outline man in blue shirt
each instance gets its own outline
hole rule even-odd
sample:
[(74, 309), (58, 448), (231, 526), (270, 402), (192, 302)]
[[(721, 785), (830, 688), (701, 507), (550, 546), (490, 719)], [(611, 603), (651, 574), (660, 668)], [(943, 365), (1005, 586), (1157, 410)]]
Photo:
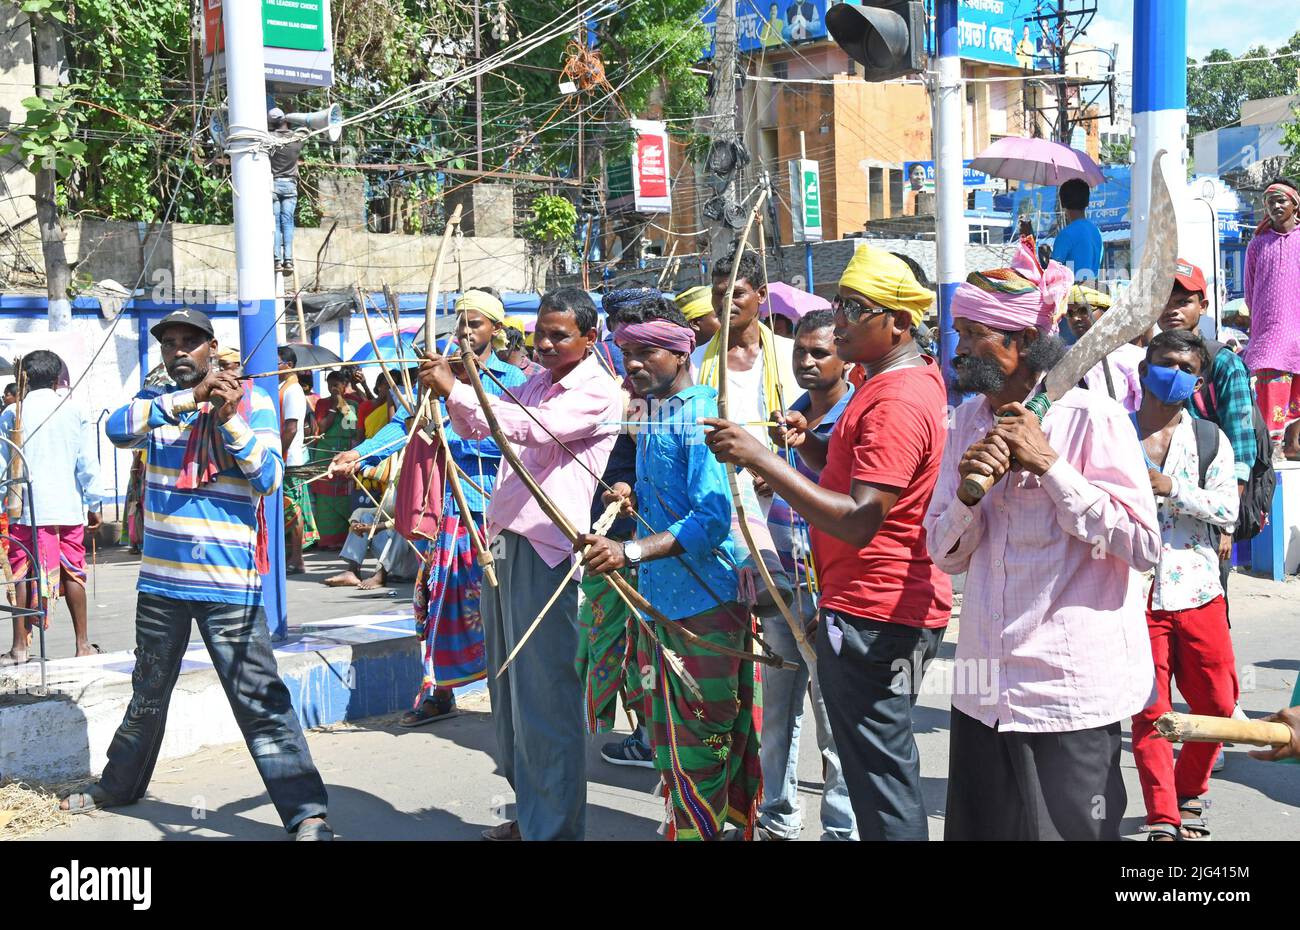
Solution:
[[(744, 652), (750, 647), (751, 613), (739, 604), (736, 567), (741, 562), (731, 538), (732, 511), (726, 469), (708, 451), (699, 419), (717, 415), (716, 391), (693, 383), (690, 362), (695, 333), (672, 302), (662, 300), (622, 311), (616, 332), (629, 378), (638, 396), (647, 400), (648, 413), (637, 434), (636, 502), (643, 518), (655, 531), (625, 544), (588, 533), (578, 538), (586, 572), (605, 573), (639, 565), (639, 591), (668, 617), (710, 642)], [(761, 781), (754, 719), (756, 686), (754, 662), (705, 650), (674, 630), (658, 628), (655, 642), (642, 636), (639, 665), (645, 678), (653, 681), (650, 696), (651, 741), (655, 768), (664, 776), (672, 839), (713, 839), (720, 837), (728, 823), (749, 833)], [(696, 701), (671, 665), (670, 653), (693, 678), (701, 696)]]
[[(487, 671), (479, 598), (484, 583), (482, 567), (473, 555), (466, 516), (459, 513), (449, 486), (443, 488), (443, 512), (438, 540), (412, 540), (422, 559), (413, 590), (413, 608), (426, 673), (411, 708), (399, 721), (399, 727), (418, 727), (455, 715), (454, 689), (482, 679)], [(503, 396), (505, 389), (517, 389), (527, 378), (522, 370), (499, 357), (495, 350), (504, 344), (506, 329), (504, 307), (496, 290), (490, 287), (470, 288), (457, 300), (458, 336), (466, 337), (489, 376), (483, 380), (486, 391), (495, 396)], [(444, 427), (454, 465), (468, 480), (461, 481), (470, 520), (479, 528), (484, 526), (484, 514), (495, 485), (501, 454), (494, 440), (462, 438), (448, 421)], [(374, 436), (332, 458), (329, 475), (354, 475), (362, 467), (376, 465), (405, 447), (412, 411), (419, 406), (419, 398), (409, 398), (405, 404), (394, 398), (397, 407), (392, 418)], [(446, 420), (445, 403), (438, 402), (437, 413)], [(456, 347), (444, 344), (438, 348), (455, 353)]]
[[(10, 520), (9, 560), (13, 579), (35, 578), (37, 583), (16, 585), (16, 607), (34, 607), (38, 604), (37, 587), (46, 599), (47, 618), (55, 596), (64, 595), (73, 624), (77, 656), (89, 656), (99, 650), (89, 642), (85, 580), (85, 531), (98, 529), (100, 504), (99, 469), (95, 429), (78, 406), (65, 402), (54, 390), (64, 362), (55, 353), (41, 349), (25, 354), (20, 363), (24, 386), (21, 409), (16, 402), (0, 414), (0, 435), (22, 446), (20, 459), (32, 492), (20, 486), (22, 514)], [(0, 657), (0, 666), (20, 664), (27, 660), (28, 620), (16, 616), (13, 621), (13, 644), (10, 652)], [(18, 472), (10, 470), (13, 445), (0, 442), (0, 456), (10, 477)], [(14, 436), (18, 410), (22, 412), (22, 436)], [(28, 554), (33, 553), (39, 570), (32, 572), (28, 563)]]
[(189, 644), (191, 624), (196, 622), (259, 773), (284, 826), (298, 840), (333, 840), (326, 819), (327, 793), (313, 762), (288, 690), (280, 678), (262, 612), (261, 576), (270, 570), (262, 499), (280, 490), (284, 470), (275, 406), (266, 391), (219, 369), (216, 359), (218, 343), (207, 315), (187, 307), (169, 315), (151, 329), (175, 387), (162, 393), (149, 388), (109, 417), (105, 431), (117, 448), (146, 449), (147, 478), (143, 501), (146, 528), (138, 586), (133, 697), (109, 747), (101, 781), (80, 787), (63, 797), (61, 809), (76, 813), (135, 803), (145, 793), (160, 751), (170, 698)]
[(1059, 194), (1064, 225), (1055, 238), (1052, 248), (1051, 258), (1074, 270), (1076, 284), (1098, 279), (1102, 265), (1104, 250), (1100, 231), (1093, 222), (1085, 216), (1091, 192), (1087, 183), (1078, 179), (1073, 179), (1061, 184)]

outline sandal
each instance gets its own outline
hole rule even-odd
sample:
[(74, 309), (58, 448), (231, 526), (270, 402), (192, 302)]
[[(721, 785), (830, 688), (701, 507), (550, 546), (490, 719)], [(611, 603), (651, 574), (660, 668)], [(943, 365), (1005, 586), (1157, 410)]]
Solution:
[(1210, 802), (1199, 797), (1179, 798), (1179, 811), (1182, 818), (1179, 831), (1190, 831), (1193, 836), (1184, 836), (1183, 839), (1201, 841), (1211, 839), (1211, 833), (1207, 821)]
[(421, 703), (419, 708), (405, 713), (398, 721), (398, 725), (405, 728), (411, 728), (426, 725), (435, 721), (449, 718), (456, 715), (457, 710), (454, 698), (443, 700), (435, 698), (428, 698)]
[(12, 651), (0, 654), (0, 667), (12, 667), (25, 664), (30, 661), (30, 657), (19, 659), (15, 658)]
[(125, 802), (118, 801), (107, 794), (98, 783), (91, 783), (64, 795), (60, 800), (68, 802), (67, 812), (74, 814), (84, 814), (105, 808), (117, 806), (122, 806)]
[(1158, 841), (1162, 842), (1173, 841), (1181, 841), (1184, 839), (1179, 828), (1173, 824), (1163, 823), (1149, 825), (1147, 837), (1147, 841)]

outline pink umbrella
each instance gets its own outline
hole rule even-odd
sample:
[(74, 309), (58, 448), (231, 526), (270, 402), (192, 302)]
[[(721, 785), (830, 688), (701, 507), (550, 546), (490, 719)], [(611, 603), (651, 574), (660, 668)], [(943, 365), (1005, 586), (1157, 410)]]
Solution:
[(1081, 179), (1094, 188), (1103, 183), (1105, 178), (1097, 164), (1085, 153), (1060, 143), (1039, 138), (1005, 137), (994, 142), (971, 162), (970, 168), (999, 178), (1019, 180), (1047, 186), (1057, 186), (1071, 179)]
[(797, 323), (803, 316), (813, 311), (824, 309), (828, 310), (832, 307), (827, 300), (812, 293), (795, 288), (782, 282), (770, 282), (768, 286), (768, 299), (760, 308), (760, 316), (770, 313), (780, 314)]

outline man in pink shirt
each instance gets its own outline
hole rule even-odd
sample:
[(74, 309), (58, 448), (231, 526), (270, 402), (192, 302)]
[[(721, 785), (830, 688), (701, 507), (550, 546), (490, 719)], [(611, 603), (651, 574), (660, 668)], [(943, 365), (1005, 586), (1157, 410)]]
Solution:
[(1244, 275), (1244, 296), (1251, 313), (1251, 338), (1243, 359), (1256, 376), (1259, 406), (1276, 444), (1286, 435), (1284, 451), (1288, 459), (1300, 459), (1300, 441), (1293, 426), (1300, 418), (1300, 233), (1296, 232), (1300, 207), (1300, 193), (1295, 182), (1288, 178), (1278, 178), (1267, 186), (1264, 201), (1266, 216), (1247, 248)]
[[(1027, 238), (1008, 269), (972, 274), (954, 294), (957, 390), (981, 394), (957, 408), (926, 522), (930, 556), (942, 571), (966, 574), (955, 669), (945, 839), (1118, 839), (1126, 798), (1120, 770), (1120, 722), (1144, 708), (1153, 696), (1154, 670), (1145, 620), (1146, 586), (1138, 573), (1154, 568), (1162, 544), (1148, 472), (1132, 425), (1122, 406), (1096, 391), (1072, 388), (1039, 419), (1021, 403), (1064, 351), (1054, 331), (1073, 276), (1055, 261), (1041, 267)], [(992, 476), (996, 482), (981, 501), (965, 498), (958, 488), (967, 476)]]
[[(499, 582), (496, 588), (484, 586), (480, 594), (498, 764), (516, 794), (517, 818), (483, 832), (489, 840), (580, 840), (584, 838), (586, 797), (583, 687), (573, 664), (578, 650), (578, 576), (570, 577), (574, 556), (572, 544), (546, 516), (514, 469), (503, 461), (485, 518)], [(544, 369), (514, 391), (519, 403), (508, 397), (491, 397), (493, 413), (527, 469), (580, 533), (591, 529), (590, 503), (613, 447), (623, 415), (623, 394), (590, 350), (597, 339), (597, 311), (588, 294), (569, 287), (542, 296), (535, 333), (536, 354)], [(423, 360), (419, 375), (423, 387), (447, 399), (447, 409), (457, 434), (470, 439), (488, 438), (490, 430), (471, 385), (458, 381), (446, 358)], [(566, 587), (508, 670), (498, 679), (497, 671), (559, 585)]]

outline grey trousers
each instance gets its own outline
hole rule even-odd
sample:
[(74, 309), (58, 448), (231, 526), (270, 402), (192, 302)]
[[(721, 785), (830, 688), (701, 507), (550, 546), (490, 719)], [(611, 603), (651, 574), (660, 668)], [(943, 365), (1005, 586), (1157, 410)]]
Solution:
[(539, 557), (527, 539), (506, 530), (492, 543), (499, 586), (483, 585), (480, 604), (487, 656), (488, 684), (497, 739), (497, 764), (515, 792), (518, 826), (524, 840), (583, 840), (585, 833), (586, 782), (585, 775), (586, 738), (582, 684), (576, 672), (578, 583), (572, 580), (505, 674), (498, 679), (495, 674), (571, 566), (566, 562), (552, 569)]

